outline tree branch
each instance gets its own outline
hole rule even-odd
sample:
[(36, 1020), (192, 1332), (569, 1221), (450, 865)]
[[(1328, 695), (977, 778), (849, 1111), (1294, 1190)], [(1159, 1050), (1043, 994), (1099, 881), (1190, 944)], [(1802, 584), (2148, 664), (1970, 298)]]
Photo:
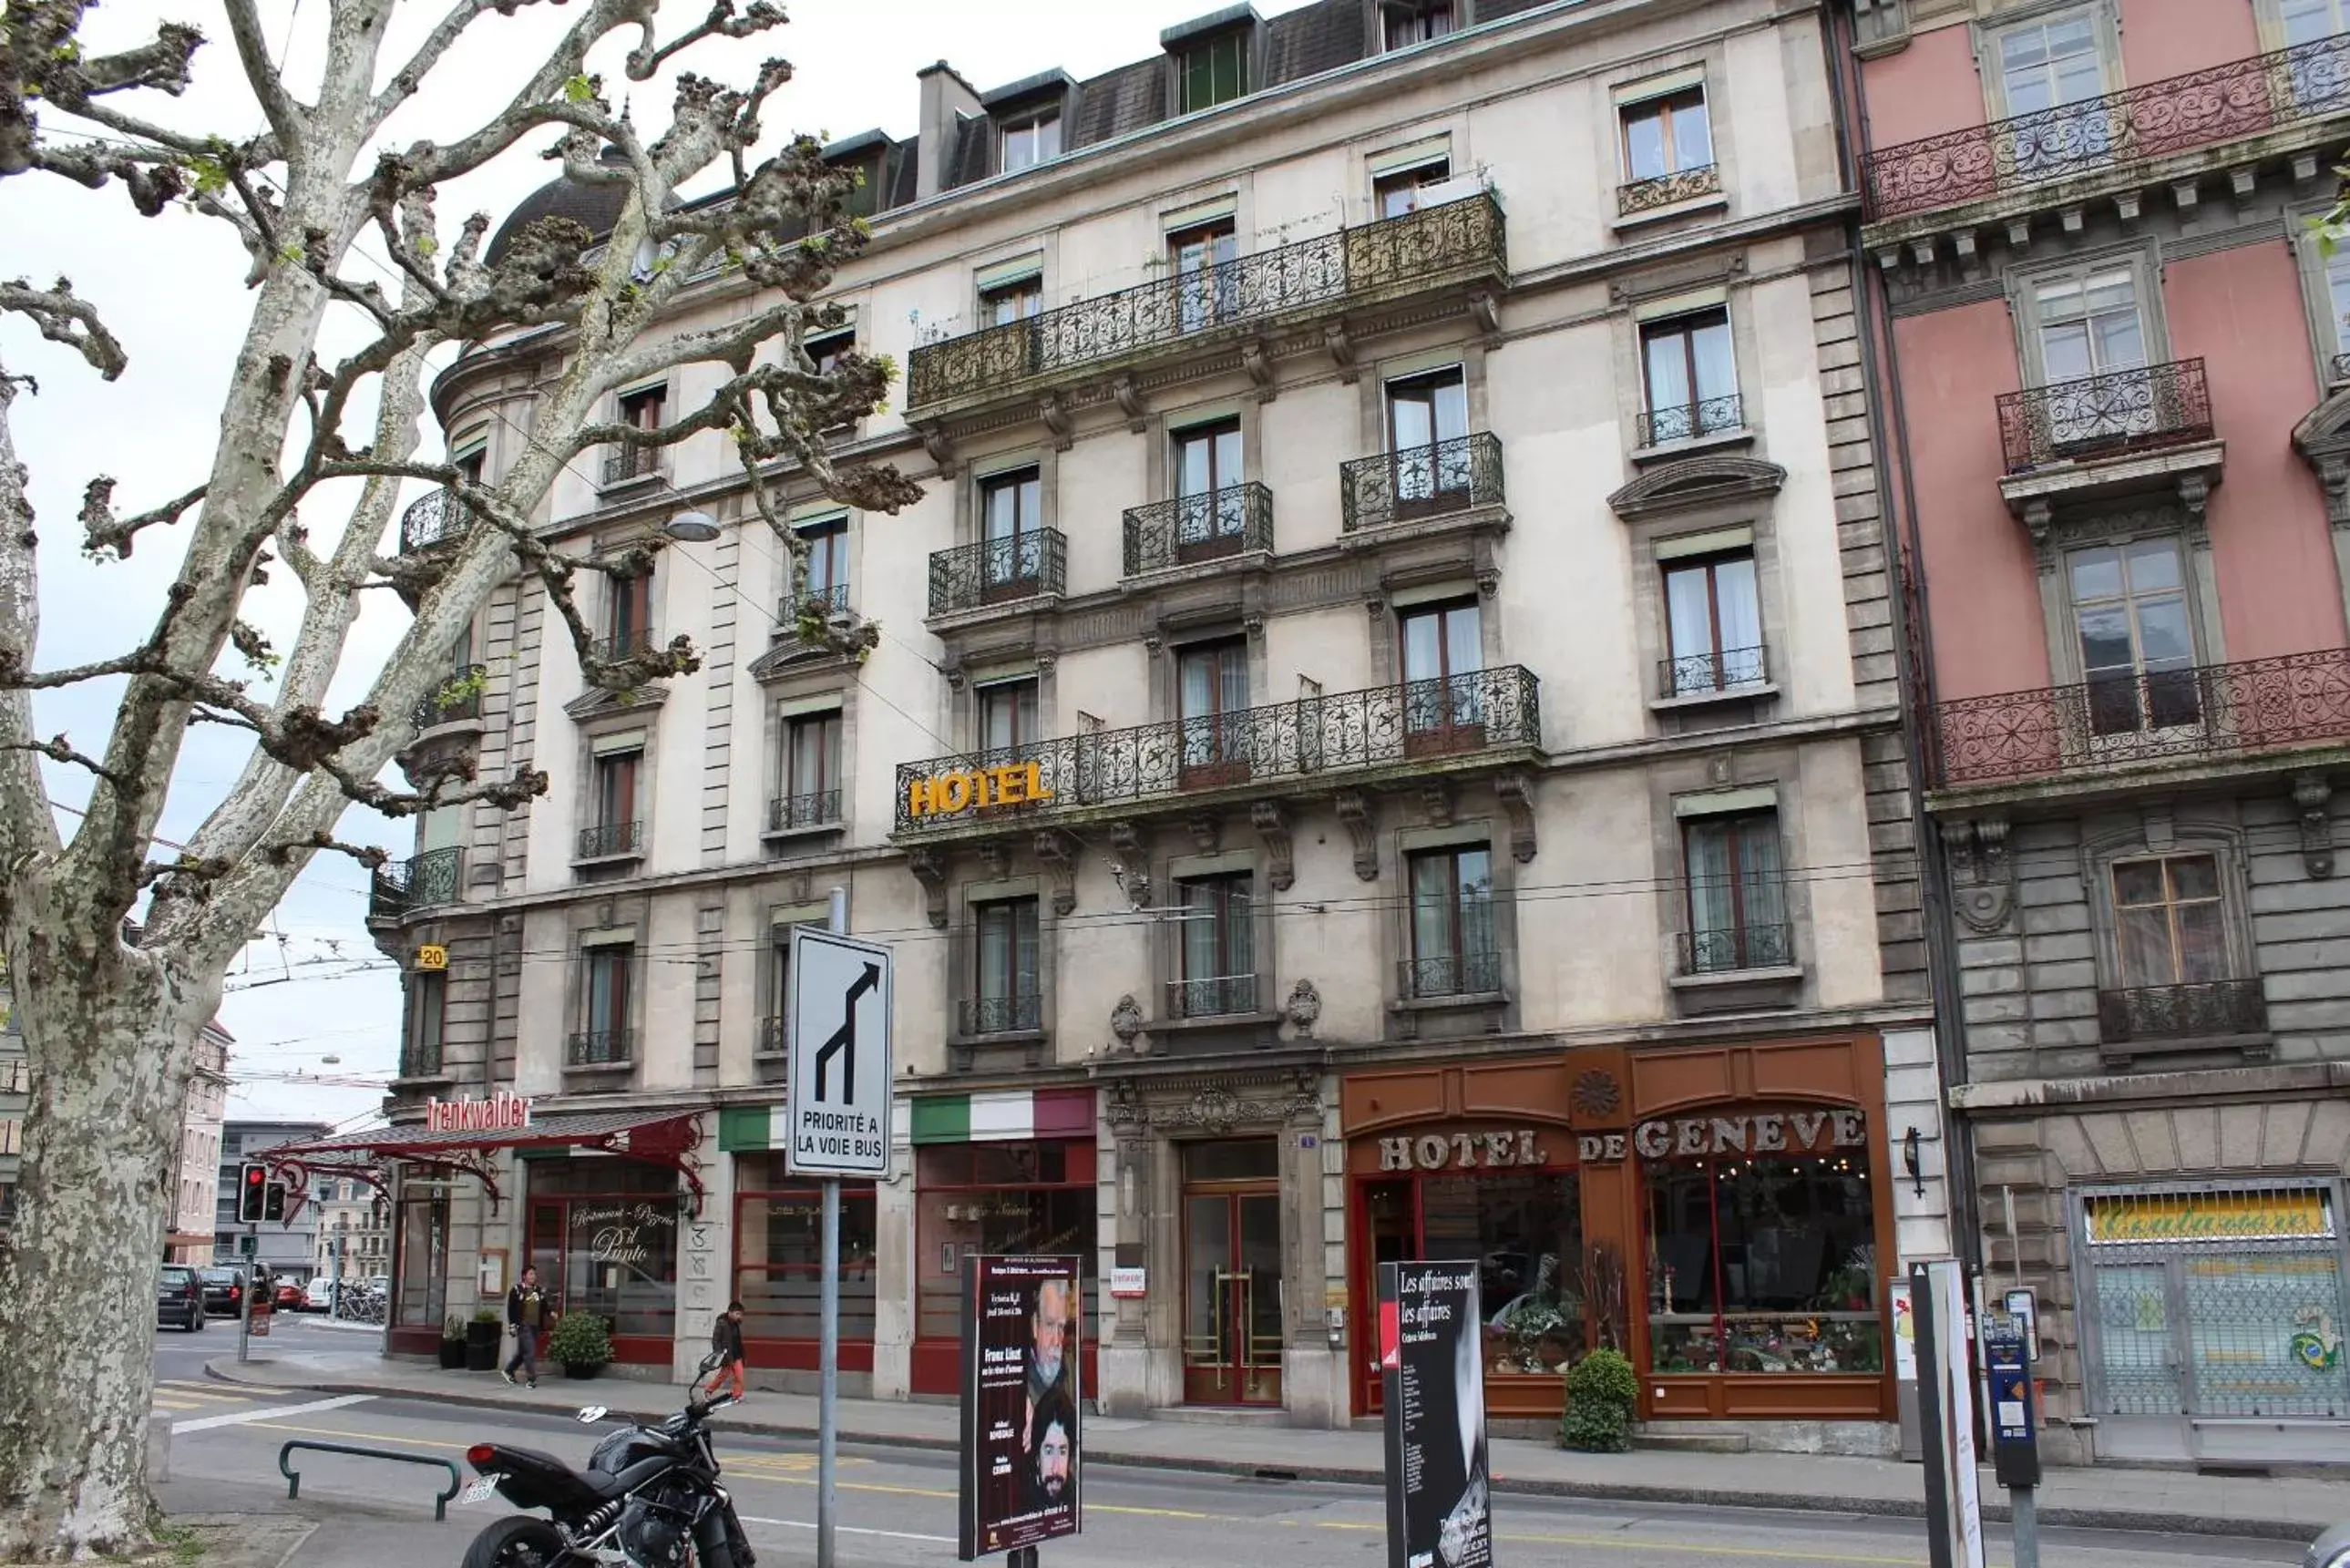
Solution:
[(102, 780), (120, 787), (121, 781), (101, 763), (74, 749), (64, 733), (60, 732), (47, 742), (0, 742), (0, 750), (32, 752), (59, 763), (81, 767)]
[(35, 289), (23, 278), (0, 283), (0, 313), (21, 314), (32, 320), (44, 338), (72, 348), (109, 382), (118, 378), (127, 366), (127, 355), (99, 317), (95, 307), (74, 295), (69, 279), (61, 277), (48, 290)]
[(86, 489), (80, 518), (85, 529), (84, 552), (94, 556), (109, 550), (119, 558), (129, 559), (136, 535), (148, 526), (175, 524), (187, 510), (203, 500), (207, 486), (200, 485), (170, 502), (127, 518), (117, 518), (110, 505), (115, 479), (103, 475), (90, 481)]

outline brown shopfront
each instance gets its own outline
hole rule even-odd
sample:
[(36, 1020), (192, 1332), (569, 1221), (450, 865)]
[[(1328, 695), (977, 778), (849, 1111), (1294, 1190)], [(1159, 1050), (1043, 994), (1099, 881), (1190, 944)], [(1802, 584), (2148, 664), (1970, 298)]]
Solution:
[[(1554, 1417), (1561, 1407), (1564, 1366), (1593, 1345), (1621, 1347), (1641, 1374), (1640, 1415), (1652, 1418), (1890, 1420), (1895, 1407), (1885, 1355), (1884, 1279), (1894, 1267), (1887, 1176), (1881, 1168), (1882, 1054), (1877, 1037), (1867, 1035), (1644, 1050), (1588, 1048), (1536, 1058), (1490, 1059), (1349, 1075), (1343, 1086), (1354, 1321), (1374, 1323), (1378, 1262), (1410, 1257), (1477, 1259), (1482, 1281), (1488, 1409), (1496, 1417)], [(1354, 1357), (1357, 1410), (1381, 1407), (1374, 1346), (1359, 1334)]]

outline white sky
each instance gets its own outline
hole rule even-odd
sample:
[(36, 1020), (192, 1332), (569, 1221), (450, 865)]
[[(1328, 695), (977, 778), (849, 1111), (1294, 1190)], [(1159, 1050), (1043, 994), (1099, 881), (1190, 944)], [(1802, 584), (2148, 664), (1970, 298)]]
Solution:
[[(144, 635), (179, 558), (180, 541), (163, 530), (141, 537), (130, 562), (93, 567), (78, 553), (79, 494), (91, 476), (113, 474), (119, 510), (139, 511), (196, 483), (209, 466), (219, 400), (244, 318), (244, 259), (220, 223), (179, 213), (140, 220), (118, 188), (93, 194), (62, 181), (26, 176), (0, 182), (0, 277), (70, 278), (127, 346), (131, 369), (111, 388), (16, 319), (0, 320), (0, 349), (11, 372), (37, 376), (41, 393), (16, 400), (13, 431), (42, 524), (43, 669), (119, 654)], [(1157, 53), (1159, 29), (1221, 8), (1218, 0), (784, 0), (790, 26), (741, 43), (713, 39), (674, 64), (739, 85), (771, 54), (791, 59), (798, 71), (764, 116), (771, 136), (810, 130), (829, 140), (878, 126), (899, 137), (916, 130), (919, 68), (945, 58), (983, 91), (1058, 65), (1079, 78)], [(365, 1086), (249, 1080), (255, 1074), (386, 1080), (396, 1064), (401, 1004), (394, 968), (376, 953), (364, 929), (368, 874), (347, 857), (315, 860), (233, 975), (222, 1021), (237, 1036), (230, 1116), (352, 1118), (376, 1109), (381, 1094)], [(391, 129), (395, 144), (426, 135), (445, 142), (473, 129), (484, 105), (502, 103), (579, 8), (536, 4), (510, 18), (486, 15)], [(160, 17), (194, 21), (211, 40), (197, 55), (194, 87), (177, 102), (149, 96), (135, 111), (184, 128), (243, 135), (262, 122), (238, 68), (224, 16), (209, 0), (124, 0), (92, 11), (85, 40), (99, 50), (148, 36)], [(186, 750), (161, 836), (183, 838), (233, 781), (246, 753), (229, 732), (200, 728)], [(533, 150), (553, 139), (543, 136), (441, 195), (437, 209), (446, 234), (475, 209), (498, 218), (552, 173)], [(270, 38), (300, 93), (323, 34), (327, 0), (260, 0)], [(120, 689), (95, 685), (44, 697), (36, 713), (41, 734), (64, 732), (87, 753), (100, 751)], [(353, 701), (405, 625), (406, 613), (390, 596), (372, 593), (346, 659), (338, 701)], [(636, 121), (649, 131), (666, 121), (668, 86), (625, 84), (610, 45), (596, 59), (610, 93), (633, 91)], [(281, 568), (276, 586), (247, 612), (285, 648), (299, 613)], [(409, 852), (409, 828), (356, 810), (342, 823), (343, 836)], [(442, 0), (404, 0), (388, 60), (442, 13)], [(51, 768), (53, 797), (69, 806), (87, 799), (85, 774)], [(339, 528), (333, 508), (314, 504), (306, 519), (322, 550)], [(706, 13), (699, 0), (670, 0), (664, 37)], [(1264, 16), (1293, 9), (1305, 0), (1257, 0)]]

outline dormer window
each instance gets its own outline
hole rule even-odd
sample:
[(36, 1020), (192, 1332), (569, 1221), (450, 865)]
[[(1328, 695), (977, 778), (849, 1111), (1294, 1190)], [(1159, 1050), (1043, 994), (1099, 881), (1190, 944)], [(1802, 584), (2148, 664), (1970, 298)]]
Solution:
[(1061, 117), (1056, 108), (1031, 112), (1018, 119), (1008, 119), (1002, 123), (1002, 168), (1004, 172), (1019, 171), (1057, 157), (1062, 150)]
[(1180, 113), (1189, 114), (1236, 99), (1246, 94), (1248, 30), (1235, 27), (1191, 46), (1179, 57)]
[(1457, 0), (1382, 0), (1385, 48), (1390, 51), (1405, 48), (1449, 35), (1458, 28)]

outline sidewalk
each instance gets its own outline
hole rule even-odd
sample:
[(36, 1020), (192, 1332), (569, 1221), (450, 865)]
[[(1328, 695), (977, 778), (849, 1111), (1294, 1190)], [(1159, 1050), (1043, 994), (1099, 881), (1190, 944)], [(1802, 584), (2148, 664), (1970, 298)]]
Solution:
[[(1712, 1454), (1647, 1449), (1622, 1456), (1576, 1454), (1528, 1439), (1495, 1438), (1492, 1444), (1495, 1490), (1638, 1501), (1905, 1516), (1923, 1513), (1923, 1470), (1898, 1461), (1777, 1453)], [(2350, 1517), (2350, 1480), (2228, 1477), (2168, 1470), (2099, 1468), (2053, 1469), (2037, 1493), (2039, 1520), (2044, 1524), (2303, 1541)], [(338, 1394), (369, 1394), (494, 1408), (567, 1413), (598, 1402), (629, 1418), (665, 1418), (683, 1402), (681, 1387), (612, 1377), (576, 1383), (555, 1376), (537, 1389), (507, 1386), (490, 1376), (384, 1360), (370, 1351), (288, 1354), (239, 1366), (232, 1357), (209, 1364), (215, 1379)], [(1243, 1476), (1380, 1484), (1384, 1440), (1377, 1431), (1310, 1432), (1268, 1424), (1087, 1417), (1085, 1447), (1090, 1461)], [(959, 1441), (959, 1413), (948, 1405), (842, 1399), (839, 1413), (841, 1441), (953, 1451)], [(754, 1390), (718, 1424), (764, 1436), (813, 1438), (817, 1420), (815, 1397)], [(1986, 1517), (2006, 1520), (2005, 1496), (1986, 1469), (1981, 1484)]]

